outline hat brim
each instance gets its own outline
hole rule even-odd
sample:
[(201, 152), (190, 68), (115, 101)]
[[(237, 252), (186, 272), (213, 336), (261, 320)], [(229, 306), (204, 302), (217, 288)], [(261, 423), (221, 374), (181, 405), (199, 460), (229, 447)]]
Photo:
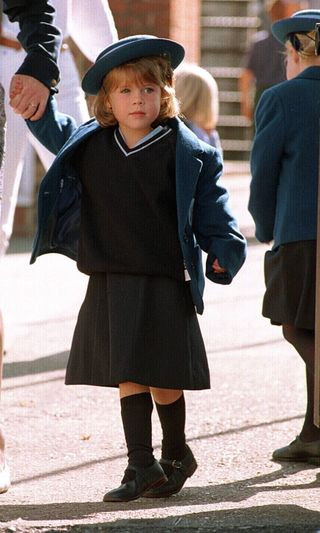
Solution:
[(277, 40), (284, 44), (287, 40), (290, 33), (304, 32), (308, 32), (314, 30), (317, 22), (320, 22), (320, 14), (318, 18), (313, 16), (311, 17), (301, 17), (297, 16), (286, 19), (279, 20), (273, 24), (271, 29), (274, 36)]
[(96, 95), (100, 90), (104, 77), (114, 68), (135, 59), (147, 56), (162, 56), (168, 58), (174, 70), (183, 60), (185, 53), (184, 48), (178, 43), (169, 39), (153, 38), (124, 43), (119, 47), (103, 54), (88, 71), (85, 75), (82, 81), (82, 88), (87, 94)]

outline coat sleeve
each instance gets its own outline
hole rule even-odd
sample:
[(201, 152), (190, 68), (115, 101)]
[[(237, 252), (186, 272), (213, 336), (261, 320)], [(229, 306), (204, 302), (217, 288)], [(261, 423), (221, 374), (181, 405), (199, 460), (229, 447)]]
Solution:
[[(240, 232), (237, 222), (232, 213), (229, 203), (229, 196), (227, 190), (218, 183), (222, 173), (222, 161), (221, 156), (217, 150), (208, 147), (203, 159), (203, 164), (198, 183), (195, 197), (193, 215), (193, 230), (196, 238), (202, 250), (208, 254), (206, 268), (206, 276), (213, 282), (224, 284), (229, 284), (244, 262), (246, 255), (246, 240)], [(220, 265), (226, 269), (226, 273), (218, 274), (213, 271), (212, 264), (217, 258)]]
[(71, 136), (77, 129), (77, 125), (74, 118), (68, 115), (61, 113), (57, 110), (56, 98), (52, 96), (49, 99), (45, 112), (41, 119), (34, 121), (27, 120), (26, 122), (28, 127), (35, 137), (51, 152), (56, 155)]
[(57, 64), (58, 53), (61, 40), (61, 34), (59, 29), (54, 26), (54, 15), (55, 11), (52, 5), (46, 0), (3, 0), (3, 12), (8, 15), (10, 22), (18, 22), (20, 27), (20, 31), (17, 37), (28, 54), (17, 72), (17, 73), (31, 76), (37, 79), (54, 92), (59, 79), (59, 70)]
[(285, 133), (285, 120), (284, 113), (281, 101), (273, 89), (268, 89), (262, 96), (257, 107), (255, 116), (256, 126), (256, 131), (251, 154), (251, 170), (252, 178), (250, 186), (250, 192), (248, 208), (254, 220), (256, 228), (256, 238), (261, 242), (269, 242), (273, 240), (276, 208), (277, 192), (283, 154), (284, 139)]

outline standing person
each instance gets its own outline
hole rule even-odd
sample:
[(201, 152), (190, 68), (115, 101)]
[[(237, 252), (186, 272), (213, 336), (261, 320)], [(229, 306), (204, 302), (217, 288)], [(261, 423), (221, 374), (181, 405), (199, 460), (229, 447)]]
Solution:
[[(255, 35), (253, 40), (250, 44), (248, 51), (243, 61), (243, 69), (239, 80), (239, 84), (241, 109), (241, 114), (251, 121), (253, 118), (255, 108), (263, 91), (272, 86), (285, 80), (284, 54), (285, 50), (284, 46), (273, 36), (271, 31), (267, 30), (262, 30)], [(291, 16), (294, 12), (303, 7), (304, 2), (300, 0), (264, 0), (265, 10), (271, 22), (272, 23), (278, 20)]]
[[(59, 86), (57, 97), (60, 111), (72, 115), (79, 125), (88, 120), (89, 116), (85, 95), (81, 89), (80, 77), (71, 51), (66, 41), (71, 37), (78, 47), (92, 64), (105, 43), (110, 44), (117, 40), (117, 33), (111, 11), (106, 0), (50, 0), (56, 11), (56, 23), (62, 32), (64, 40), (62, 45), (59, 63), (62, 81)], [(53, 162), (54, 156), (39, 143), (30, 133), (27, 127), (9, 108), (9, 103), (6, 107), (7, 123), (6, 143), (7, 149), (7, 155), (4, 166), (4, 185), (0, 223), (0, 255), (4, 254), (8, 247), (12, 231), (15, 211), (22, 172), (29, 142), (31, 142), (46, 171)], [(0, 74), (0, 81), (5, 88), (9, 86), (11, 76), (25, 57), (25, 53), (17, 39), (19, 29), (17, 24), (13, 25), (4, 17), (2, 32), (5, 38), (0, 49), (0, 59), (2, 66)], [(24, 173), (21, 194), (23, 194), (24, 205), (32, 205), (34, 200), (34, 175)]]
[(263, 315), (271, 320), (272, 324), (282, 325), (284, 338), (296, 349), (306, 365), (307, 387), (307, 406), (303, 426), (299, 435), (291, 444), (274, 451), (273, 458), (282, 461), (303, 461), (320, 464), (320, 429), (313, 424), (314, 396), (315, 302), (316, 239), (320, 102), (320, 57), (315, 55), (315, 24), (320, 22), (320, 9), (299, 11), (291, 17), (280, 21), (271, 26), (276, 38), (286, 45), (288, 80), (266, 91), (261, 98), (256, 111), (256, 130), (251, 159), (252, 178), (249, 209), (255, 221), (257, 240), (267, 243), (273, 242), (272, 250), (267, 251), (265, 257), (265, 271), (266, 291), (263, 303)]
[(220, 138), (216, 128), (219, 112), (219, 106), (218, 87), (215, 80), (208, 71), (197, 65), (185, 63), (175, 71), (175, 85), (176, 95), (179, 101), (181, 114), (184, 121), (189, 128), (202, 140), (222, 151)]
[[(53, 24), (54, 9), (48, 1), (38, 0), (32, 2), (17, 0), (5, 0), (3, 4), (3, 10), (12, 22), (17, 21), (20, 26), (19, 41), (28, 53), (23, 62), (12, 79), (11, 86), (11, 95), (15, 97), (14, 105), (15, 111), (27, 119), (33, 121), (40, 118), (46, 106), (50, 91), (54, 93), (59, 77), (59, 72), (56, 62), (60, 41), (60, 32)], [(6, 492), (10, 484), (10, 477), (9, 470), (5, 457), (5, 441), (3, 433), (0, 427), (0, 493)], [(4, 91), (0, 82), (0, 172), (2, 178), (2, 168), (4, 148), (5, 124)], [(3, 336), (2, 317), (0, 312), (0, 392), (3, 364)]]
[[(123, 502), (133, 500), (141, 496), (166, 497), (179, 491), (198, 466), (185, 437), (185, 405), (183, 389), (197, 390), (209, 388), (209, 373), (205, 350), (195, 311), (203, 312), (202, 296), (204, 285), (200, 247), (208, 254), (206, 276), (214, 282), (228, 284), (244, 262), (246, 244), (230, 211), (226, 189), (217, 184), (222, 172), (221, 157), (217, 150), (202, 142), (177, 118), (178, 106), (173, 87), (173, 69), (183, 60), (184, 48), (176, 42), (146, 35), (124, 38), (103, 50), (83, 79), (82, 86), (87, 93), (96, 95), (94, 119), (76, 130), (70, 118), (56, 112), (53, 101), (41, 122), (29, 124), (33, 132), (55, 153), (60, 152), (40, 187), (39, 206), (39, 224), (31, 261), (47, 252), (59, 252), (77, 260), (78, 269), (90, 276), (87, 293), (78, 317), (67, 368), (66, 383), (119, 387), (122, 419), (128, 452), (128, 466), (119, 487), (106, 493), (103, 501)], [(155, 403), (163, 430), (162, 457), (159, 464), (153, 456), (151, 428), (152, 397)]]

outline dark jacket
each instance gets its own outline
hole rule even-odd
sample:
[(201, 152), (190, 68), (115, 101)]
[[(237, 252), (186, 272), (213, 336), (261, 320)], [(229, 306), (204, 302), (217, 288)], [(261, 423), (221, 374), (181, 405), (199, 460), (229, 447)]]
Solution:
[[(191, 278), (191, 289), (194, 303), (199, 313), (203, 313), (203, 302), (204, 278), (200, 248), (208, 253), (206, 274), (209, 279), (218, 283), (229, 284), (243, 263), (246, 255), (246, 243), (230, 210), (227, 191), (217, 183), (222, 173), (222, 163), (221, 156), (217, 150), (202, 142), (178, 119), (170, 119), (169, 124), (176, 132), (176, 195), (179, 239), (185, 264)], [(102, 127), (93, 119), (76, 129), (73, 119), (56, 111), (54, 98), (50, 98), (45, 115), (41, 120), (27, 123), (30, 129), (48, 149), (55, 153), (59, 152), (52, 166), (42, 181), (39, 194), (38, 215), (38, 228), (32, 253), (31, 264), (42, 254), (56, 251), (76, 260), (79, 234), (81, 188), (80, 181), (71, 163), (71, 158), (79, 144)], [(216, 257), (228, 272), (224, 274), (215, 274), (211, 266)]]
[(257, 239), (262, 242), (274, 241), (274, 247), (291, 242), (316, 239), (317, 199), (319, 143), (320, 95), (320, 67), (309, 67), (293, 79), (281, 83), (264, 92), (256, 110), (256, 130), (251, 157), (251, 169), (252, 177), (249, 208), (255, 222)]
[(53, 25), (55, 11), (51, 4), (46, 0), (3, 0), (3, 12), (8, 15), (11, 22), (18, 22), (20, 27), (20, 32), (18, 36), (19, 41), (27, 52), (27, 56), (17, 72), (17, 74), (22, 74), (31, 76), (39, 80), (50, 89), (54, 91), (59, 79), (59, 71), (56, 63), (61, 39), (61, 35), (60, 30)]

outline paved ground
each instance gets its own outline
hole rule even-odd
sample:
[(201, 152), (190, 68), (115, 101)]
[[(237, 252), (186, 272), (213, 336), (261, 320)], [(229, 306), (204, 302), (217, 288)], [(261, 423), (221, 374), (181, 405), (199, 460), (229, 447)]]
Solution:
[[(320, 481), (318, 468), (299, 464), (278, 465), (270, 460), (272, 450), (291, 441), (300, 430), (305, 401), (304, 370), (298, 357), (282, 339), (280, 329), (271, 326), (259, 315), (263, 290), (262, 264), (265, 247), (254, 242), (252, 223), (246, 211), (249, 178), (233, 166), (228, 166), (228, 175), (224, 178), (231, 191), (234, 209), (250, 242), (248, 261), (230, 287), (206, 284), (206, 312), (200, 319), (211, 368), (212, 387), (210, 391), (186, 393), (188, 409), (187, 436), (200, 466), (179, 495), (162, 501), (142, 499), (129, 504), (106, 504), (101, 502), (104, 491), (117, 485), (126, 463), (126, 456), (121, 427), (117, 391), (83, 387), (66, 387), (63, 383), (65, 364), (78, 309), (83, 298), (87, 280), (77, 272), (74, 264), (68, 259), (55, 255), (40, 258), (35, 265), (29, 267), (29, 242), (13, 242), (12, 252), (2, 261), (0, 291), (7, 329), (4, 387), (1, 410), (2, 421), (6, 429), (8, 452), (13, 481), (12, 489), (0, 498), (0, 532), (112, 532), (214, 532), (241, 531), (320, 532)], [(155, 453), (159, 456), (160, 430), (156, 416), (154, 422)]]

